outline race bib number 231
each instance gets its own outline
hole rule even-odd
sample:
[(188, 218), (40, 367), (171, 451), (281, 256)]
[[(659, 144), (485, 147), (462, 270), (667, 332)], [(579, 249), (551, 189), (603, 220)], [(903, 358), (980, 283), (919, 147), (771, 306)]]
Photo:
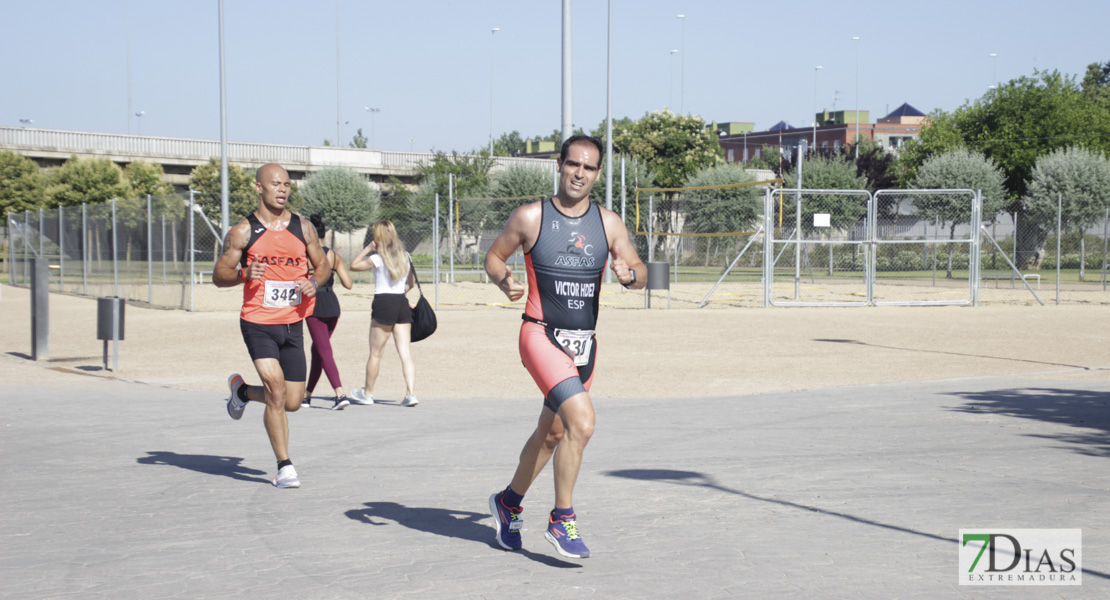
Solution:
[(556, 329), (554, 332), (555, 338), (562, 347), (574, 360), (575, 366), (584, 366), (588, 364), (595, 332), (592, 330), (576, 330)]

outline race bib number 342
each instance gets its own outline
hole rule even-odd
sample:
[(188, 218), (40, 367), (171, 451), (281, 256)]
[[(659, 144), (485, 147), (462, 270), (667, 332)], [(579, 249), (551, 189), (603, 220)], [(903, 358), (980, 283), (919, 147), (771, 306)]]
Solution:
[(265, 291), (264, 306), (272, 308), (285, 308), (293, 306), (297, 306), (301, 304), (301, 295), (298, 286), (295, 282), (281, 281), (265, 281)]
[(556, 329), (554, 333), (556, 339), (562, 347), (574, 360), (575, 366), (584, 366), (588, 364), (595, 332), (592, 330), (576, 330)]

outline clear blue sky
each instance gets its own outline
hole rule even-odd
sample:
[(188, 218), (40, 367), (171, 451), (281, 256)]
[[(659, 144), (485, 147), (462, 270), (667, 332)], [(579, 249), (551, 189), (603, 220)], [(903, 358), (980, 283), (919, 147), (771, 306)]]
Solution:
[[(1082, 76), (1087, 63), (1110, 60), (1110, 0), (985, 0), (879, 1), (613, 0), (613, 117), (638, 117), (668, 105), (677, 112), (682, 99), (682, 53), (685, 57), (685, 111), (716, 121), (751, 121), (761, 130), (783, 119), (799, 127), (811, 122), (816, 79), (817, 108), (846, 109), (856, 107), (857, 41), (859, 52), (859, 107), (877, 118), (906, 101), (924, 112), (953, 109), (983, 94), (996, 76), (1002, 82), (1042, 68)], [(382, 109), (374, 118), (374, 145), (385, 150), (470, 150), (486, 144), (490, 130), (491, 36), (493, 40), (493, 135), (516, 129), (528, 137), (560, 128), (561, 0), (338, 0), (339, 75), (345, 144), (359, 126), (369, 138), (372, 120), (364, 105)], [(128, 38), (130, 42), (131, 112), (146, 111), (130, 123), (133, 133), (219, 139), (218, 0), (0, 0), (0, 124), (18, 126), (24, 118), (43, 128), (120, 133), (128, 132)], [(336, 1), (225, 0), (228, 136), (233, 141), (317, 145), (337, 135)], [(573, 122), (589, 131), (605, 118), (607, 0), (573, 0)]]

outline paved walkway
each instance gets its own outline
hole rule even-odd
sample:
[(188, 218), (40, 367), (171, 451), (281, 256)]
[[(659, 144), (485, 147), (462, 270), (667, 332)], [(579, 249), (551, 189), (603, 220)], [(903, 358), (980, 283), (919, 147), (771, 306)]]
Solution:
[[(538, 409), (537, 400), (425, 400), (413, 410), (393, 405), (303, 410), (291, 416), (292, 449), (304, 487), (280, 491), (268, 485), (275, 469), (255, 404), (239, 422), (228, 419), (220, 398), (208, 393), (73, 375), (50, 375), (48, 383), (0, 386), (0, 452), (5, 485), (0, 490), (0, 595), (6, 598), (572, 598), (687, 598), (1108, 597), (1110, 582), (1110, 381), (993, 378), (860, 386), (745, 396), (598, 402), (598, 429), (584, 465), (576, 505), (593, 557), (582, 561), (561, 558), (542, 537), (542, 521), (553, 500), (548, 469), (525, 501), (524, 551), (509, 554), (495, 547), (486, 496), (506, 484), (528, 424)], [(1082, 528), (1085, 571), (1082, 588), (974, 588), (957, 586), (957, 538), (959, 528)], [(5, 355), (8, 370), (46, 369)]]
[[(51, 361), (29, 362), (28, 293), (4, 286), (0, 292), (0, 412), (0, 598), (635, 598), (1107, 598), (1110, 594), (1110, 326), (1103, 307), (684, 311), (606, 311), (602, 316), (604, 354), (595, 387), (598, 422), (576, 493), (579, 524), (594, 556), (582, 561), (561, 558), (543, 538), (543, 521), (553, 501), (550, 467), (525, 499), (524, 551), (509, 554), (495, 546), (486, 498), (506, 484), (541, 404), (515, 354), (516, 311), (443, 312), (436, 338), (416, 346), (421, 405), (413, 409), (387, 404), (333, 411), (315, 408), (291, 414), (291, 449), (304, 487), (279, 491), (268, 484), (276, 469), (256, 404), (240, 422), (226, 417), (226, 374), (250, 367), (231, 314), (189, 314), (129, 307), (119, 374), (101, 371), (92, 300), (51, 295)], [(961, 528), (1082, 528), (1085, 572), (1082, 587), (978, 588), (958, 585), (958, 533)], [(337, 331), (340, 367), (349, 386), (355, 385), (365, 359), (366, 313), (349, 311)], [(386, 398), (399, 399), (400, 378), (389, 354), (380, 385)]]

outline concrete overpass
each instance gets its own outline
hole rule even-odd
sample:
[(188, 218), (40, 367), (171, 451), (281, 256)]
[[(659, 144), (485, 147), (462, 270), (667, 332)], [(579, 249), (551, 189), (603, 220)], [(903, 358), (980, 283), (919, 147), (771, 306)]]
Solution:
[[(0, 150), (8, 150), (35, 160), (42, 167), (60, 166), (73, 155), (83, 158), (107, 158), (123, 167), (132, 162), (141, 161), (160, 164), (165, 174), (164, 181), (182, 189), (188, 186), (190, 173), (194, 168), (220, 156), (220, 141), (210, 140), (10, 127), (0, 127)], [(393, 176), (405, 183), (414, 183), (419, 166), (431, 164), (433, 153), (402, 152), (335, 147), (228, 142), (228, 162), (253, 171), (264, 164), (272, 162), (280, 164), (288, 170), (292, 179), (301, 181), (307, 173), (327, 167), (343, 167), (368, 176), (373, 181), (386, 182)], [(530, 164), (553, 170), (556, 162), (550, 159), (497, 157), (492, 171), (496, 171), (514, 164)]]

